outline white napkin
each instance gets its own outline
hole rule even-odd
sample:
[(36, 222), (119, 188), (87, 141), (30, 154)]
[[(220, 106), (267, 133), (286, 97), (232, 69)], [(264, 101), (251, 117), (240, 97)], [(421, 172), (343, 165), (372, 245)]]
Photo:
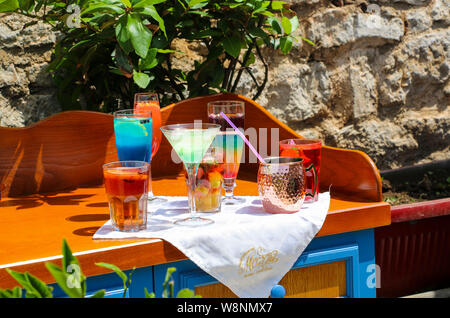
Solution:
[(182, 252), (199, 267), (232, 290), (237, 296), (247, 298), (256, 297), (260, 298), (269, 296), (273, 286), (277, 284), (290, 269), (309, 243), (321, 228), (328, 212), (330, 201), (330, 193), (320, 193), (318, 202), (304, 204), (299, 212), (291, 214), (271, 214), (264, 211), (259, 196), (243, 196), (245, 202), (237, 206), (222, 206), (222, 212), (213, 214), (198, 213), (202, 216), (214, 220), (213, 224), (200, 227), (187, 227), (173, 224), (174, 220), (187, 217), (187, 197), (166, 197), (169, 201), (156, 207), (149, 206), (149, 211), (154, 211), (149, 217), (146, 230), (132, 233), (113, 231), (110, 220), (100, 228), (94, 235), (93, 239), (154, 238), (158, 238), (168, 241)]

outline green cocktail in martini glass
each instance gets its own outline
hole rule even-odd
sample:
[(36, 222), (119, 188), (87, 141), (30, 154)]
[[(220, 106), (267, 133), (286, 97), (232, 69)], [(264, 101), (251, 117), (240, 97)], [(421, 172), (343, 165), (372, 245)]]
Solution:
[(195, 123), (167, 125), (160, 128), (163, 133), (170, 143), (177, 154), (183, 162), (188, 176), (188, 199), (191, 216), (185, 219), (175, 221), (175, 224), (190, 226), (199, 226), (213, 223), (214, 221), (209, 219), (203, 218), (196, 215), (197, 209), (195, 205), (195, 198), (194, 198), (196, 178), (198, 167), (202, 159), (213, 140), (220, 130), (220, 125), (194, 122)]

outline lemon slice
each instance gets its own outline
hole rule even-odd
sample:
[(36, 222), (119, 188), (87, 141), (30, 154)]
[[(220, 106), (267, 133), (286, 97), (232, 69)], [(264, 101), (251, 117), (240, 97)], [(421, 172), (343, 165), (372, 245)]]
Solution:
[(142, 124), (140, 119), (128, 118), (121, 118), (120, 120), (116, 120), (115, 123), (115, 127), (120, 133), (121, 134), (133, 136), (148, 136), (148, 132), (146, 127)]

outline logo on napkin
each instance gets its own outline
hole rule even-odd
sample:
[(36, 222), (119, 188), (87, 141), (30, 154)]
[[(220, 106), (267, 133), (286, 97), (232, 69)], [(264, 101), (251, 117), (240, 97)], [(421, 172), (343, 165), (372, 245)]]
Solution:
[(243, 253), (240, 260), (239, 269), (239, 274), (244, 275), (244, 277), (248, 277), (260, 272), (267, 271), (272, 269), (271, 265), (277, 263), (279, 260), (278, 256), (279, 250), (274, 250), (265, 254), (262, 247), (257, 248), (252, 248)]

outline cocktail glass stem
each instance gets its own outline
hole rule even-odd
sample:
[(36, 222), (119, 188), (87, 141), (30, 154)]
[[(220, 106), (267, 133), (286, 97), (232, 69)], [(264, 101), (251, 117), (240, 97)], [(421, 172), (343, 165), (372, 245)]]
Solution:
[(234, 179), (224, 179), (223, 187), (225, 191), (225, 194), (224, 201), (232, 199), (234, 197), (234, 193), (235, 181)]
[(188, 197), (189, 209), (191, 214), (191, 218), (195, 218), (196, 217), (195, 196), (195, 185), (199, 164), (197, 163), (186, 163), (185, 165), (188, 177)]
[(244, 199), (240, 198), (234, 196), (234, 189), (236, 185), (235, 180), (235, 178), (224, 178), (223, 185), (223, 187), (225, 191), (225, 195), (222, 200), (222, 203), (226, 205), (234, 205), (239, 204), (245, 201)]
[(185, 166), (188, 177), (188, 200), (190, 215), (190, 217), (186, 219), (178, 220), (173, 223), (177, 224), (191, 226), (199, 226), (214, 223), (212, 220), (204, 218), (197, 216), (197, 209), (195, 203), (195, 185), (199, 163), (185, 163)]

